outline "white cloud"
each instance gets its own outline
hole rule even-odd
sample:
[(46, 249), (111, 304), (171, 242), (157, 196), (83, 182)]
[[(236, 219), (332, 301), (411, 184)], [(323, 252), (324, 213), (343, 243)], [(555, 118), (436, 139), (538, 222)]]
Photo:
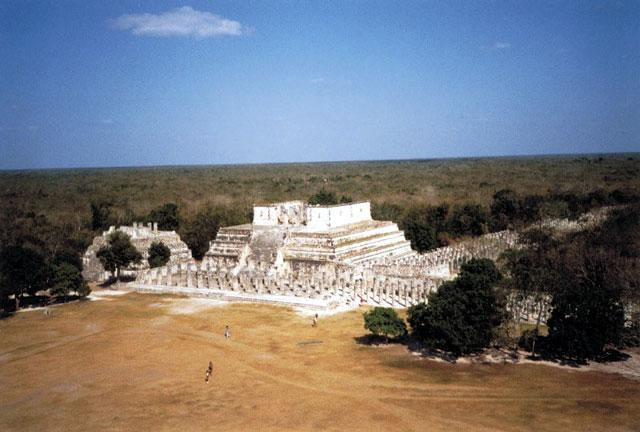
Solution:
[(177, 36), (203, 38), (222, 36), (239, 36), (247, 33), (248, 29), (240, 23), (208, 12), (198, 11), (188, 6), (184, 6), (161, 14), (127, 14), (119, 17), (113, 21), (114, 27), (121, 30), (130, 30), (132, 34), (139, 36), (149, 36), (164, 37)]
[(318, 77), (310, 80), (310, 83), (315, 84), (319, 84), (325, 82), (325, 79), (322, 77)]
[(506, 42), (496, 42), (493, 46), (492, 48), (498, 50), (509, 49), (511, 46), (511, 44)]

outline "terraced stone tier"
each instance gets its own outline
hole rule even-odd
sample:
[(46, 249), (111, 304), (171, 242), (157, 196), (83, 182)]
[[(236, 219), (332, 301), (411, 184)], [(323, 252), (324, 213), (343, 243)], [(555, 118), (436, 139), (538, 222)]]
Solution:
[(220, 228), (215, 240), (210, 243), (210, 247), (206, 255), (207, 258), (214, 259), (220, 257), (236, 259), (239, 259), (244, 247), (250, 242), (252, 231), (252, 225), (248, 224), (236, 226)]
[(403, 232), (399, 230), (396, 223), (381, 221), (369, 221), (322, 232), (292, 231), (290, 236), (287, 240), (284, 251), (286, 260), (299, 261), (336, 261), (349, 264), (354, 264), (381, 257), (398, 256), (403, 256), (411, 252), (410, 244), (404, 237)]

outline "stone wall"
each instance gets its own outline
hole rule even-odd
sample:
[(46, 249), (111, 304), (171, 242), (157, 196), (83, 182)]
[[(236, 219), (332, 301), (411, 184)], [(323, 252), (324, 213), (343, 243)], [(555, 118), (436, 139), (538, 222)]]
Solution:
[(265, 205), (254, 205), (253, 225), (258, 226), (305, 226), (310, 230), (322, 231), (333, 228), (371, 220), (370, 202), (364, 202), (325, 206), (319, 205), (309, 205), (301, 201), (290, 201)]
[(306, 224), (310, 229), (323, 230), (372, 220), (370, 206), (370, 202), (361, 202), (363, 203), (344, 204), (333, 206), (306, 206)]

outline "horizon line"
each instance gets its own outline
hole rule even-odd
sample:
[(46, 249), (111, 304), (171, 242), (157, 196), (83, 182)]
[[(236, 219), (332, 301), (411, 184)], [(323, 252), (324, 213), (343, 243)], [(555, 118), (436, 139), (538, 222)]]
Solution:
[(461, 156), (422, 158), (363, 159), (339, 160), (297, 161), (261, 162), (229, 163), (185, 164), (145, 165), (90, 166), (50, 167), (28, 168), (12, 168), (4, 169), (0, 168), (0, 173), (45, 171), (86, 170), (105, 170), (114, 169), (118, 170), (135, 169), (159, 169), (163, 168), (206, 167), (235, 167), (269, 165), (294, 165), (319, 164), (375, 163), (411, 162), (426, 161), (480, 159), (524, 158), (566, 157), (577, 156), (609, 156), (640, 155), (640, 151), (610, 152), (603, 152), (569, 153), (542, 153), (474, 156)]

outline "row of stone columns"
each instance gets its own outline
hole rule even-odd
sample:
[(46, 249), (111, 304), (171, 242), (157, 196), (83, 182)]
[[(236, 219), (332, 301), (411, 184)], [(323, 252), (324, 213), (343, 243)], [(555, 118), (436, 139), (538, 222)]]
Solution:
[(314, 297), (338, 296), (351, 301), (363, 301), (405, 306), (425, 301), (429, 293), (435, 291), (440, 284), (440, 280), (429, 278), (408, 278), (380, 276), (366, 272), (351, 272), (340, 270), (337, 274), (325, 273), (309, 278), (297, 278), (292, 275), (284, 276), (270, 276), (265, 273), (241, 274), (235, 277), (232, 273), (203, 270), (194, 263), (145, 270), (139, 274), (137, 283), (160, 286), (179, 286), (192, 288), (225, 290), (261, 294), (275, 294)]

